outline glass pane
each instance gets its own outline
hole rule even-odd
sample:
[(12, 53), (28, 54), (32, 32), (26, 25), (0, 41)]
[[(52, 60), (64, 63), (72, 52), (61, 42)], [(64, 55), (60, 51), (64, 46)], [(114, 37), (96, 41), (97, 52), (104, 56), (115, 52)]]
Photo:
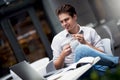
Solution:
[[(47, 56), (47, 54), (44, 46), (39, 36), (36, 31), (35, 26), (34, 26), (30, 17), (27, 13), (28, 12), (24, 12), (20, 14), (18, 14), (10, 18), (10, 20), (16, 35), (16, 37), (21, 47), (25, 53), (27, 57), (28, 61), (32, 62)], [(45, 26), (43, 28), (44, 33), (45, 31), (45, 33), (47, 37), (49, 32), (50, 34), (50, 28), (48, 28), (48, 25), (46, 28), (47, 22), (46, 24), (44, 20), (42, 23), (44, 23), (41, 25)], [(49, 38), (48, 38), (49, 40), (51, 39)]]
[(53, 34), (48, 22), (47, 21), (45, 14), (45, 13), (40, 11), (40, 9), (38, 9), (37, 11), (36, 9), (37, 15), (42, 26), (42, 28), (48, 39), (51, 44), (54, 34), (53, 36)]
[[(7, 39), (3, 33), (2, 29), (0, 29), (0, 77), (1, 77), (8, 74), (9, 72), (9, 67), (15, 64), (16, 63), (16, 59), (12, 50)], [(1, 26), (0, 25), (0, 27), (1, 27)]]

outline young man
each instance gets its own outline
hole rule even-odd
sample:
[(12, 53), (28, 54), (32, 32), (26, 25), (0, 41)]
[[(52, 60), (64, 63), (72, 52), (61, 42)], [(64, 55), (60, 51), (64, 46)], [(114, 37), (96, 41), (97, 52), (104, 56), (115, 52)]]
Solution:
[(81, 58), (86, 56), (90, 56), (94, 57), (99, 56), (101, 57), (101, 60), (97, 63), (100, 65), (113, 67), (111, 66), (118, 64), (119, 57), (110, 56), (105, 54), (104, 51), (103, 44), (102, 44), (100, 36), (97, 33), (93, 28), (82, 26), (79, 25), (77, 21), (77, 15), (74, 7), (68, 4), (66, 4), (57, 9), (56, 12), (58, 17), (64, 30), (59, 33), (54, 37), (52, 42), (51, 47), (53, 51), (53, 58), (55, 67), (58, 69), (68, 66), (73, 63), (77, 61)]

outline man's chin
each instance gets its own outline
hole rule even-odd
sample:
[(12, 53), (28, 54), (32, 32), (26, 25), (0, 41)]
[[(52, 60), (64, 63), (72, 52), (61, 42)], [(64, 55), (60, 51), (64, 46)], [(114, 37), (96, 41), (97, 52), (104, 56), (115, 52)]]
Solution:
[(72, 30), (69, 29), (66, 29), (68, 32)]

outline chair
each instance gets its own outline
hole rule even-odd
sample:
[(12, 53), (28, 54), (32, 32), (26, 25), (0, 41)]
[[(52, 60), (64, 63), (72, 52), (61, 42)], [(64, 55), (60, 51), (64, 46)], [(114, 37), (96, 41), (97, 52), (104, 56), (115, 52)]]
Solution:
[(46, 73), (52, 72), (57, 70), (56, 69), (54, 65), (53, 60), (52, 60), (47, 64), (46, 69)]
[(111, 47), (113, 54), (115, 52), (114, 49), (113, 45), (115, 42), (114, 38), (113, 37), (112, 33), (110, 29), (107, 25), (103, 25), (102, 28), (108, 33), (110, 38), (110, 42), (112, 46)]
[(31, 63), (30, 65), (43, 76), (44, 75), (47, 73), (46, 68), (46, 67), (49, 63), (49, 58), (45, 57), (45, 58), (40, 59)]
[(102, 39), (102, 41), (104, 48), (106, 54), (113, 56), (113, 51), (112, 50), (113, 44), (112, 44), (110, 39), (109, 38), (106, 38)]

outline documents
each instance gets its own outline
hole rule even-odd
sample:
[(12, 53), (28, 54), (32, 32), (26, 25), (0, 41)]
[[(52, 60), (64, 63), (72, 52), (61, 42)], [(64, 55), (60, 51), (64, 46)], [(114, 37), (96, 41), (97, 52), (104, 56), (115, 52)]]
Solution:
[[(83, 57), (85, 58), (81, 58), (78, 62), (74, 63), (68, 67), (63, 70), (62, 72), (52, 75), (46, 79), (49, 80), (75, 80), (81, 76), (82, 75), (88, 70), (95, 64), (100, 60), (100, 57)], [(77, 64), (83, 64), (84, 62), (85, 64), (77, 68), (76, 69)]]

